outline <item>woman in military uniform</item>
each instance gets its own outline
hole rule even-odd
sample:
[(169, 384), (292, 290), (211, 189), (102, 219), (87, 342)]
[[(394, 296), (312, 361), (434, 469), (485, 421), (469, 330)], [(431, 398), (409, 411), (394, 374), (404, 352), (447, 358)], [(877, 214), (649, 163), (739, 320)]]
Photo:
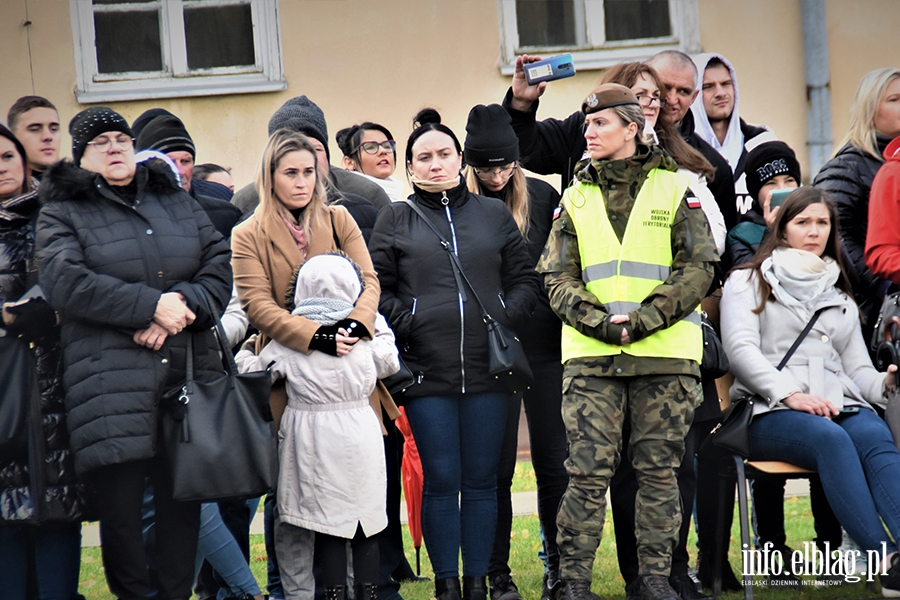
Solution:
[(567, 600), (589, 600), (592, 564), (601, 539), (606, 506), (605, 495), (620, 458), (622, 427), (627, 414), (633, 428), (628, 450), (637, 474), (636, 528), (642, 599), (678, 599), (667, 580), (682, 515), (675, 473), (684, 453), (684, 440), (699, 400), (699, 363), (702, 351), (699, 304), (712, 280), (716, 249), (705, 215), (668, 153), (643, 140), (644, 117), (634, 93), (619, 84), (602, 84), (583, 103), (587, 152), (576, 168), (574, 185), (567, 189), (537, 270), (544, 275), (551, 306), (564, 322), (562, 337), (563, 383), (563, 415), (571, 450), (566, 466), (570, 479), (558, 513), (560, 568)]

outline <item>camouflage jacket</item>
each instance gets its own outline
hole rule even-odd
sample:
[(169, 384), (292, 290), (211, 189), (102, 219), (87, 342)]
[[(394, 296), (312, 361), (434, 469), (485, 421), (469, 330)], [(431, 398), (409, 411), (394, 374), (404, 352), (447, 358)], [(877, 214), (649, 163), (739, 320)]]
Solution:
[[(629, 322), (613, 325), (604, 306), (585, 286), (575, 226), (563, 207), (555, 222), (536, 270), (542, 272), (552, 308), (561, 319), (583, 334), (611, 344), (620, 344), (623, 327), (632, 341), (637, 341), (672, 325), (692, 312), (708, 291), (713, 277), (713, 263), (718, 261), (715, 243), (702, 208), (691, 208), (686, 199), (694, 195), (688, 189), (679, 208), (671, 232), (673, 262), (670, 276), (643, 300), (641, 308), (628, 314)], [(635, 199), (650, 170), (658, 168), (673, 171), (677, 169), (675, 162), (659, 147), (639, 144), (635, 156), (620, 160), (584, 160), (577, 166), (575, 176), (580, 181), (598, 186), (606, 205), (611, 225), (621, 242)], [(628, 376), (652, 374), (684, 374), (700, 376), (697, 362), (681, 359), (634, 357), (624, 353), (614, 356), (568, 360), (567, 367), (578, 369), (581, 374), (601, 376)]]

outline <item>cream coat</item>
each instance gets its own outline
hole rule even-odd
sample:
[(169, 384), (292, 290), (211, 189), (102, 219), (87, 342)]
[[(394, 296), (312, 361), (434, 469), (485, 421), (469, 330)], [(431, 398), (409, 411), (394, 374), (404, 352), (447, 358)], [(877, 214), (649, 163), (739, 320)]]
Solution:
[(885, 407), (884, 375), (875, 369), (870, 359), (861, 333), (858, 308), (852, 299), (834, 288), (823, 295), (816, 308), (827, 307), (782, 371), (775, 369), (808, 322), (778, 302), (771, 299), (759, 315), (752, 312), (761, 303), (756, 276), (752, 270), (747, 269), (734, 272), (725, 283), (721, 305), (722, 341), (736, 379), (729, 393), (732, 401), (755, 394), (761, 394), (768, 402), (755, 404), (754, 415), (772, 410), (789, 409), (782, 401), (795, 392), (818, 395), (827, 399), (837, 407), (861, 406), (870, 409), (874, 405)]
[(361, 340), (346, 357), (335, 357), (319, 352), (305, 354), (290, 349), (277, 342), (268, 344), (258, 357), (259, 369), (270, 364), (274, 374), (287, 380), (288, 403), (279, 430), (279, 482), (277, 492), (280, 521), (296, 526), (344, 538), (353, 538), (358, 522), (368, 537), (386, 527), (386, 472), (380, 424), (368, 403), (378, 379), (394, 373), (400, 368), (393, 334), (380, 314), (375, 325), (375, 338), (371, 341)]

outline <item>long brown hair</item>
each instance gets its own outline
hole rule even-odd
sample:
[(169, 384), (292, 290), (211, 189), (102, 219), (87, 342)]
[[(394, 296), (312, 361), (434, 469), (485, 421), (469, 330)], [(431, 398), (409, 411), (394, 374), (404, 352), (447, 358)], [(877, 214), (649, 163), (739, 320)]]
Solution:
[[(715, 169), (703, 155), (686, 143), (674, 126), (665, 124), (662, 120), (658, 118), (655, 129), (659, 142), (659, 146), (666, 150), (679, 166), (705, 177), (708, 181), (712, 180), (715, 174)], [(601, 83), (617, 83), (630, 88), (634, 86), (640, 76), (645, 74), (652, 79), (660, 91), (660, 103), (664, 101), (667, 90), (654, 67), (647, 62), (624, 62), (612, 66), (604, 75)]]
[(751, 269), (756, 274), (761, 301), (760, 305), (752, 311), (758, 315), (764, 309), (767, 302), (772, 296), (771, 285), (763, 278), (761, 267), (763, 262), (770, 257), (775, 249), (791, 247), (786, 243), (786, 227), (794, 218), (812, 204), (823, 203), (828, 210), (831, 227), (827, 242), (822, 256), (834, 259), (840, 270), (840, 275), (835, 285), (840, 290), (852, 298), (852, 288), (843, 266), (841, 245), (838, 228), (838, 215), (834, 202), (826, 191), (813, 187), (801, 187), (790, 193), (780, 207), (768, 236), (765, 237), (754, 257), (749, 263), (735, 267), (732, 271)]

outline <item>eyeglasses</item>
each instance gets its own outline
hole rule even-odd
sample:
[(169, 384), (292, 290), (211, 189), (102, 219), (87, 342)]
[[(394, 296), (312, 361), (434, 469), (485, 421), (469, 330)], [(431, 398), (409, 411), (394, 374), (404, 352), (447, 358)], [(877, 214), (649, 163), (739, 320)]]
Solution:
[(655, 104), (661, 107), (665, 106), (666, 102), (665, 98), (650, 96), (642, 94), (637, 94), (636, 98), (639, 104), (643, 107), (650, 107)]
[(505, 178), (510, 176), (516, 169), (516, 163), (512, 163), (502, 167), (497, 167), (489, 169), (477, 168), (473, 168), (476, 176), (480, 179), (490, 181), (494, 176), (499, 175)]
[(101, 153), (108, 153), (111, 149), (113, 142), (115, 142), (119, 148), (126, 151), (132, 148), (134, 142), (133, 138), (124, 134), (120, 134), (114, 138), (110, 138), (106, 136), (102, 136), (92, 141), (87, 143), (87, 145), (92, 145), (95, 149)]
[(395, 152), (396, 144), (396, 140), (389, 140), (380, 143), (372, 141), (362, 143), (357, 147), (357, 151), (362, 150), (368, 154), (374, 155), (378, 153), (380, 149), (388, 151)]

